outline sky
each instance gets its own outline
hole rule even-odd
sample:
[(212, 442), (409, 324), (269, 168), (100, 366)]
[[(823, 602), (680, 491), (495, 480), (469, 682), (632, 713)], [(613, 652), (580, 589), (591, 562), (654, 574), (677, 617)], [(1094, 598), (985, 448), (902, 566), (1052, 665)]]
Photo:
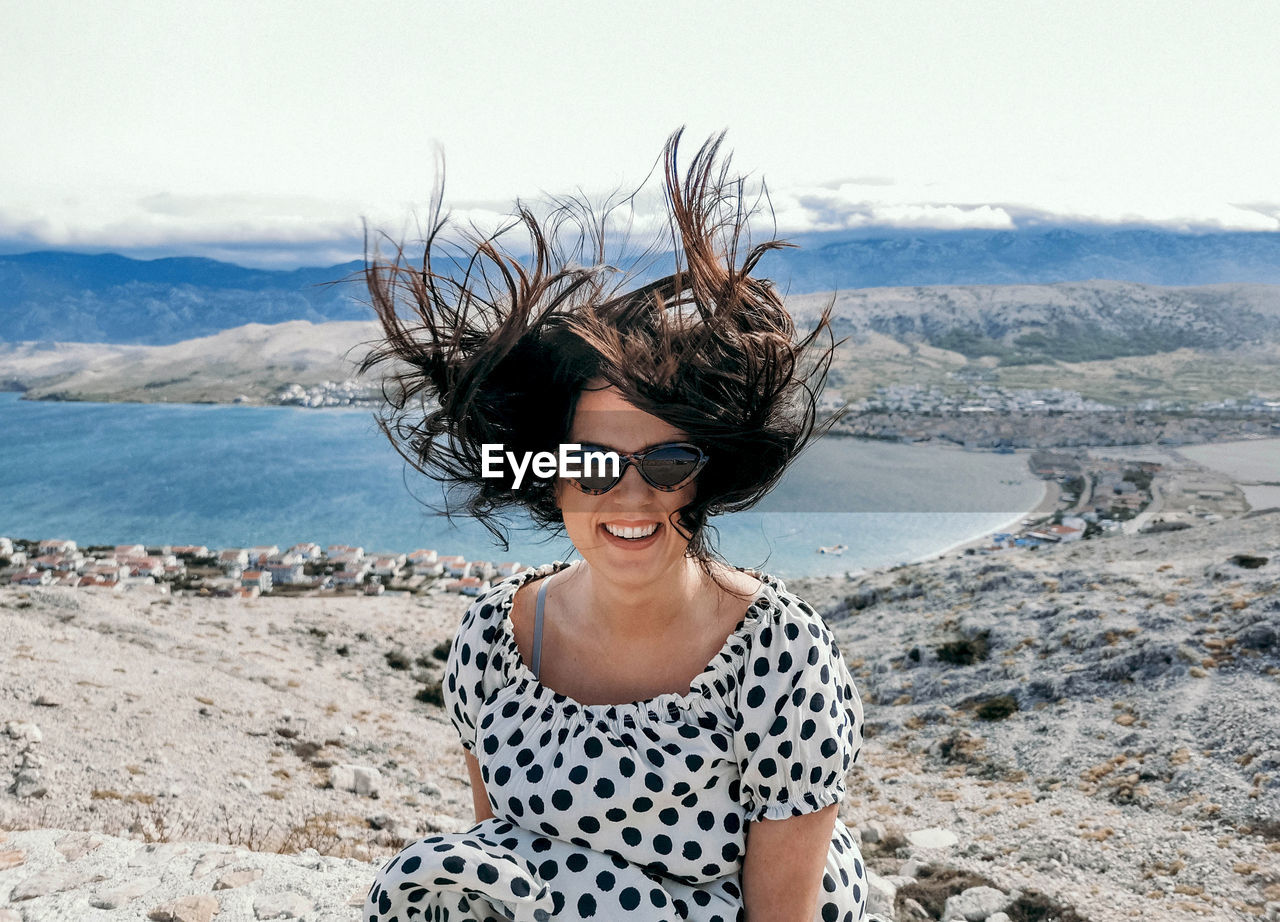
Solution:
[[(446, 164), (445, 202), (457, 218), (491, 227), (515, 201), (581, 192), (594, 200), (645, 182), (670, 132), (685, 125), (686, 151), (723, 129), (737, 170), (766, 183), (780, 233), (868, 228), (1020, 228), (1052, 223), (1146, 224), (1189, 230), (1280, 230), (1279, 3), (1230, 0), (926, 0), (636, 3), (508, 2), (210, 0), (202, 5), (153, 0), (0, 0), (0, 252), (60, 249), (145, 256), (200, 255), (263, 266), (325, 265), (361, 256), (364, 227), (412, 240), (432, 194), (438, 153)], [(658, 226), (660, 200), (639, 198), (637, 227)]]

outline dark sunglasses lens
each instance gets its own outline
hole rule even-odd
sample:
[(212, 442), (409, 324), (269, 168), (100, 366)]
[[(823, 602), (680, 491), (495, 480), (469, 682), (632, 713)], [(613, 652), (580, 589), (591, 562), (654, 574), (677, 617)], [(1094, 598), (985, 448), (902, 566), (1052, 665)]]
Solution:
[(665, 446), (649, 451), (639, 463), (641, 471), (651, 484), (661, 487), (675, 487), (687, 480), (697, 471), (700, 459), (699, 453), (691, 447), (683, 446)]

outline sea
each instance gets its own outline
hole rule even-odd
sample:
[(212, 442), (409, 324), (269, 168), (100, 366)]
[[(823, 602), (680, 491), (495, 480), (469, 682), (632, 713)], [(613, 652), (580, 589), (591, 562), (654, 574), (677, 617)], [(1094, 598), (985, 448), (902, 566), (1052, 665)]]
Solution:
[[(506, 548), (475, 520), (440, 514), (445, 498), (440, 486), (407, 466), (381, 433), (369, 409), (25, 401), (16, 393), (0, 393), (0, 536), (31, 539), (72, 538), (83, 546), (127, 543), (205, 545), (213, 548), (292, 544), (305, 541), (362, 546), (367, 551), (410, 551), (421, 547), (477, 559), (535, 564), (574, 557), (571, 542), (513, 518)], [(1044, 496), (1044, 484), (1029, 473), (1025, 454), (977, 452), (933, 444), (909, 445), (828, 437), (814, 442), (792, 466), (774, 491), (754, 510), (713, 518), (721, 554), (734, 564), (762, 569), (782, 577), (837, 575), (929, 557), (1019, 522)]]

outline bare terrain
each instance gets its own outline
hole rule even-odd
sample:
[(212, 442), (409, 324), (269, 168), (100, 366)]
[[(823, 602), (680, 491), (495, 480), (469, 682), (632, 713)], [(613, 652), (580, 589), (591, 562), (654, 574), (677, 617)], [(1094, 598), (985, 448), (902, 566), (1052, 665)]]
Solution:
[[(841, 817), (862, 833), (882, 912), (903, 919), (941, 918), (945, 898), (985, 883), (1005, 896), (1011, 918), (1192, 920), (1274, 918), (1280, 896), (1280, 720), (1273, 706), (1280, 672), (1280, 512), (1264, 512), (1161, 534), (1144, 534), (987, 555), (964, 553), (841, 579), (793, 581), (790, 587), (824, 608), (865, 700), (869, 740), (851, 778)], [(9, 775), (0, 798), (0, 893), (22, 920), (160, 918), (157, 908), (183, 898), (224, 909), (219, 919), (289, 918), (262, 914), (294, 893), (300, 918), (349, 919), (375, 863), (411, 838), (468, 825), (472, 809), (461, 750), (435, 696), (442, 651), (467, 601), (456, 596), (227, 600), (11, 587), (0, 590), (4, 735)], [(136, 877), (141, 891), (106, 910), (90, 904)]]

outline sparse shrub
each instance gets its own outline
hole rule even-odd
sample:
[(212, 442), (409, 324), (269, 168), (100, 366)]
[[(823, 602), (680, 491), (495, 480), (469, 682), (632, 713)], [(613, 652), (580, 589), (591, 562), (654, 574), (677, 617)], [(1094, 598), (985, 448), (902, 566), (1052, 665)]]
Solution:
[(989, 652), (990, 631), (984, 631), (970, 638), (964, 638), (943, 644), (936, 648), (936, 655), (944, 662), (955, 665), (970, 665), (987, 659)]
[(441, 682), (437, 680), (433, 682), (428, 683), (416, 693), (415, 698), (418, 701), (443, 707), (444, 701)]
[(1016, 699), (1010, 695), (998, 695), (983, 701), (977, 707), (976, 714), (981, 720), (992, 721), (1003, 720), (1019, 710)]
[(900, 918), (906, 918), (904, 902), (908, 899), (913, 899), (930, 914), (930, 918), (941, 918), (948, 898), (973, 887), (984, 886), (995, 887), (994, 883), (987, 879), (978, 875), (953, 869), (938, 869), (928, 877), (906, 885), (898, 889), (895, 900), (896, 915)]
[(408, 653), (402, 648), (397, 648), (390, 651), (385, 654), (385, 659), (389, 667), (396, 670), (407, 670), (412, 664), (412, 660)]
[(348, 644), (345, 643), (338, 646), (335, 650), (336, 653), (341, 656), (346, 657), (350, 655), (350, 648)]
[(449, 640), (439, 642), (433, 649), (431, 655), (437, 660), (443, 662), (447, 661), (451, 645)]

